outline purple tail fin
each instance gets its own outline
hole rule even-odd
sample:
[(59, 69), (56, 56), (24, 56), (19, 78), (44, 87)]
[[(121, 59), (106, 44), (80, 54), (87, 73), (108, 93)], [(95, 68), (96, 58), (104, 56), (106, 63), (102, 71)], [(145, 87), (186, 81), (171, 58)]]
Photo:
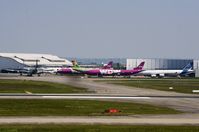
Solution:
[(104, 69), (108, 69), (112, 68), (113, 62), (114, 61), (110, 61), (108, 64), (101, 68)]
[(138, 66), (133, 69), (134, 70), (142, 70), (144, 66), (145, 62), (143, 62), (145, 61), (141, 62)]

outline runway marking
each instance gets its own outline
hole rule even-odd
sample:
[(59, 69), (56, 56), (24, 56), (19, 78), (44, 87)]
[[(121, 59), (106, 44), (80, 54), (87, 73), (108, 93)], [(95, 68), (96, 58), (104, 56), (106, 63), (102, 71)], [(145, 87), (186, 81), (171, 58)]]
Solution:
[(15, 94), (9, 93), (3, 93), (5, 94), (0, 94), (0, 99), (3, 98), (29, 98), (27, 99), (34, 98), (38, 98), (55, 99), (127, 99), (125, 100), (132, 99), (168, 99), (180, 99), (178, 98), (187, 99), (199, 99), (199, 96), (195, 95), (191, 95), (177, 96), (156, 96), (158, 95), (150, 96), (139, 96), (123, 95), (117, 94), (119, 95), (114, 94), (116, 95), (99, 94), (58, 94), (54, 93), (50, 94), (39, 94), (31, 93), (33, 94), (23, 93), (13, 93)]
[(33, 94), (31, 92), (27, 91), (24, 92), (27, 94)]
[(199, 123), (199, 119), (197, 118), (187, 118), (185, 117), (181, 118), (176, 117), (164, 118), (144, 117), (139, 118), (135, 117), (113, 117), (109, 116), (107, 117), (1, 117), (0, 120), (0, 124), (35, 124), (33, 123), (40, 124), (52, 123), (57, 124), (72, 124), (70, 123), (79, 124), (94, 124), (92, 123), (99, 124), (117, 124), (115, 125), (122, 124), (135, 124), (154, 125), (198, 125)]
[(110, 96), (41, 96), (44, 98), (59, 99), (152, 99), (149, 97), (124, 97)]
[(124, 95), (117, 94), (113, 95), (103, 94), (58, 94), (54, 93), (50, 94), (42, 93), (44, 94), (38, 94), (32, 93), (28, 92), (30, 93), (6, 93), (0, 94), (0, 98), (3, 97), (30, 97), (28, 98), (35, 97), (39, 97), (43, 98), (41, 97), (49, 98), (47, 97), (56, 98), (106, 98), (110, 99), (112, 98), (116, 99), (114, 98), (127, 99), (142, 99), (163, 98), (163, 99), (166, 98), (190, 98), (190, 99), (192, 98), (199, 99), (199, 96), (195, 95), (191, 95), (177, 96), (166, 96), (156, 95), (150, 96), (152, 95), (146, 96), (141, 96), (143, 95), (138, 96)]
[(193, 93), (199, 93), (199, 90), (192, 90)]

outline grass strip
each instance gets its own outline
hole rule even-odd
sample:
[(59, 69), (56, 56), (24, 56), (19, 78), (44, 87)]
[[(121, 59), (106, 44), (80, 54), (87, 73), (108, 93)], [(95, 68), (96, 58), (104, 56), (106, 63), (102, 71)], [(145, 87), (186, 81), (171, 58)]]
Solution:
[[(1, 99), (0, 102), (0, 116), (95, 116), (116, 115), (125, 115), (146, 114), (177, 114), (182, 112), (178, 111), (177, 111), (173, 109), (165, 107), (156, 106), (145, 104), (133, 103), (121, 102), (105, 101), (83, 100), (62, 100), (56, 99), (58, 100), (36, 99)], [(105, 113), (105, 109), (106, 110), (111, 108), (114, 108), (120, 110), (121, 112), (114, 114)]]
[(77, 87), (72, 86), (63, 84), (47, 82), (38, 81), (20, 80), (0, 80), (0, 93), (24, 93), (28, 91), (28, 92), (35, 93), (84, 93), (88, 92), (85, 88)]
[(42, 124), (44, 125), (38, 124), (31, 124), (23, 125), (12, 124), (8, 125), (0, 125), (0, 131), (3, 132), (28, 132), (50, 132), (54, 131), (59, 132), (67, 131), (78, 132), (198, 132), (199, 130), (199, 126), (147, 126), (121, 125), (68, 125), (62, 124), (58, 125), (54, 124)]

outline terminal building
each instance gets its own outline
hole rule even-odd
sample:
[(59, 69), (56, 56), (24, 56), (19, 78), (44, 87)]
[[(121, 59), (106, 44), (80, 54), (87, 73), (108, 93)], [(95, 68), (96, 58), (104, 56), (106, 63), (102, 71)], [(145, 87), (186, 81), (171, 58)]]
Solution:
[(43, 67), (59, 67), (72, 66), (72, 64), (71, 62), (67, 60), (54, 55), (46, 54), (39, 54), (15, 53), (0, 53), (0, 70), (5, 69), (20, 69), (26, 67), (31, 67), (37, 65)]

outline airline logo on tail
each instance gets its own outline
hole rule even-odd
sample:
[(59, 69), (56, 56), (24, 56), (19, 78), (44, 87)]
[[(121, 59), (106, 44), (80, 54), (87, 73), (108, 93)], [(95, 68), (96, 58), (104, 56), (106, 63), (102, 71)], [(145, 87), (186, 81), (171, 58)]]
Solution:
[(191, 62), (186, 66), (185, 66), (180, 74), (183, 75), (183, 74), (187, 74), (189, 71), (190, 70), (193, 68), (193, 62)]
[(108, 64), (101, 68), (104, 69), (108, 69), (112, 68), (113, 65), (113, 61), (110, 61)]
[(142, 70), (144, 66), (145, 62), (143, 62), (145, 61), (141, 62), (138, 66), (133, 69), (134, 70)]

